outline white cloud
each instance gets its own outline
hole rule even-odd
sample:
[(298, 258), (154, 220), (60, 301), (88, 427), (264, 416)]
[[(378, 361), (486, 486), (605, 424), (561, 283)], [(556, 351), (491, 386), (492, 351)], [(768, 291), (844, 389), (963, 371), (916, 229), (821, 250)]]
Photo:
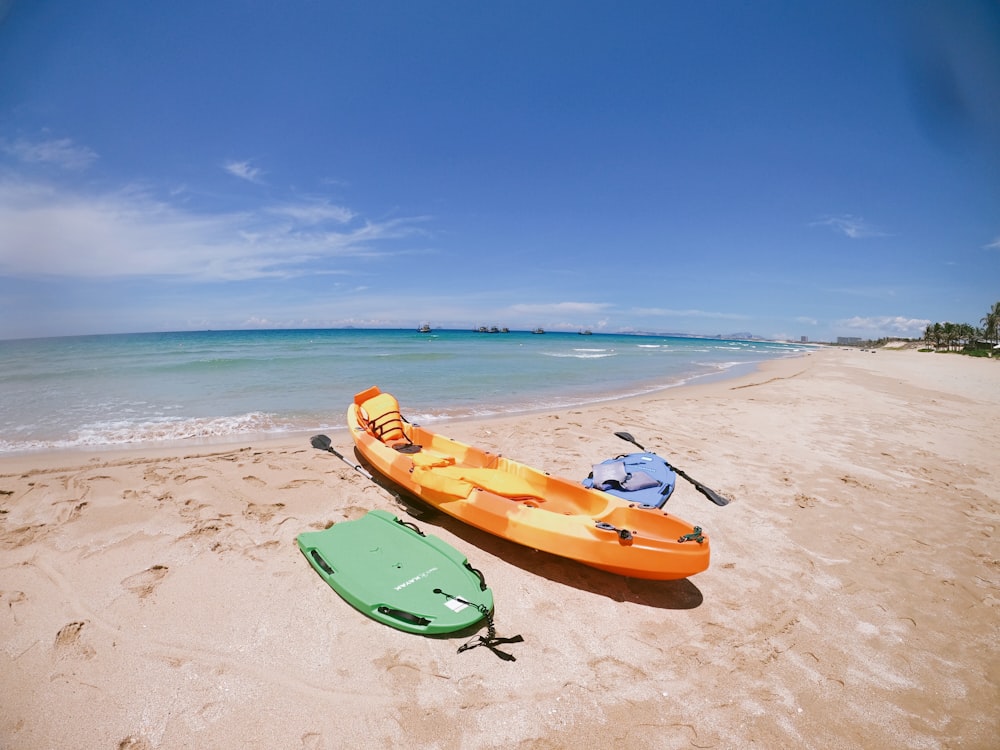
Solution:
[(24, 163), (36, 163), (53, 165), (70, 170), (83, 170), (90, 166), (98, 157), (97, 153), (88, 147), (76, 145), (70, 138), (31, 141), (20, 139), (11, 142), (5, 141), (0, 141), (0, 147), (7, 154)]
[(341, 273), (345, 259), (387, 254), (384, 243), (419, 234), (418, 218), (404, 218), (383, 222), (353, 222), (354, 212), (315, 200), (299, 204), (288, 202), (251, 211), (201, 215), (135, 190), (101, 194), (80, 194), (47, 184), (0, 180), (0, 274), (16, 277), (45, 277), (112, 278), (153, 276), (206, 280), (229, 280), (263, 278), (287, 278), (310, 273)]
[(833, 229), (852, 239), (887, 236), (884, 232), (874, 229), (864, 219), (848, 214), (824, 218), (810, 223), (810, 226), (825, 226)]
[(995, 249), (1000, 250), (1000, 236), (997, 239), (990, 243), (984, 246), (984, 249)]
[(804, 324), (813, 326), (818, 325), (818, 320), (814, 318), (805, 316), (799, 316), (795, 318), (796, 322)]
[(914, 319), (901, 316), (887, 316), (865, 317), (856, 316), (849, 319), (838, 321), (838, 325), (854, 330), (871, 332), (875, 335), (904, 335), (908, 336), (922, 333), (932, 321), (924, 319)]
[(263, 174), (261, 169), (252, 165), (247, 161), (229, 161), (222, 166), (225, 170), (234, 176), (247, 181), (255, 183), (259, 183)]

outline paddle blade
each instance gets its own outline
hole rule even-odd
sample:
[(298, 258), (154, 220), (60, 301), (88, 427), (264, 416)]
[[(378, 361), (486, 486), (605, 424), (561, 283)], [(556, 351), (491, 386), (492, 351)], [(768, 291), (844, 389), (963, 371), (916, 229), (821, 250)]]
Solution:
[(641, 450), (645, 451), (646, 449), (636, 441), (634, 437), (630, 433), (623, 431), (618, 431), (613, 434), (618, 437), (637, 446)]
[(702, 494), (715, 504), (719, 506), (723, 506), (728, 505), (730, 501), (713, 490), (693, 479), (681, 470), (671, 466), (677, 474), (689, 482)]
[(323, 450), (329, 450), (332, 444), (331, 439), (325, 435), (322, 434), (311, 437), (311, 445), (315, 448)]
[(726, 506), (730, 501), (712, 490), (700, 484), (697, 489), (710, 500), (710, 501), (719, 506)]

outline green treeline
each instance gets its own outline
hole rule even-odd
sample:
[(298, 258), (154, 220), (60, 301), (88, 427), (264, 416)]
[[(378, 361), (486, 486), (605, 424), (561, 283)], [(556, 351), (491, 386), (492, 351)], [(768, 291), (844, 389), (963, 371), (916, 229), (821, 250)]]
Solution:
[(978, 349), (981, 342), (988, 342), (992, 345), (989, 349), (1000, 343), (1000, 302), (995, 302), (989, 312), (979, 321), (982, 327), (978, 328), (970, 324), (964, 323), (938, 322), (927, 325), (922, 339), (938, 348), (965, 350), (973, 350)]

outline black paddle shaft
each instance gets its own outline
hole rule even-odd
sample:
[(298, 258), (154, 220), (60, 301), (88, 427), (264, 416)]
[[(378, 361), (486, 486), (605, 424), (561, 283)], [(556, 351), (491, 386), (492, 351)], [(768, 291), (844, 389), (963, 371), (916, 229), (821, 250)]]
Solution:
[[(719, 506), (726, 506), (730, 501), (717, 493), (703, 484), (692, 478), (680, 469), (667, 462), (668, 467), (680, 476), (689, 482), (702, 494), (715, 504)], [(637, 446), (641, 450), (646, 450), (642, 445), (641, 446), (629, 432), (619, 431), (613, 434), (618, 437)]]
[(373, 476), (361, 466), (350, 461), (343, 455), (333, 448), (331, 439), (325, 434), (316, 435), (311, 438), (311, 445), (315, 448), (327, 451), (331, 453), (337, 457), (370, 480), (374, 481)]

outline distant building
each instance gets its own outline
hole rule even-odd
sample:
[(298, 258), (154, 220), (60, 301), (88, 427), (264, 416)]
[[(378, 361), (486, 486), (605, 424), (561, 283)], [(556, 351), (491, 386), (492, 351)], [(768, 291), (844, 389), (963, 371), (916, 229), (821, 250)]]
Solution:
[(800, 341), (802, 343), (808, 343), (809, 339), (808, 340), (808, 336), (801, 336)]
[(858, 337), (837, 337), (837, 344), (840, 345), (853, 346), (857, 346), (862, 343), (862, 339)]

